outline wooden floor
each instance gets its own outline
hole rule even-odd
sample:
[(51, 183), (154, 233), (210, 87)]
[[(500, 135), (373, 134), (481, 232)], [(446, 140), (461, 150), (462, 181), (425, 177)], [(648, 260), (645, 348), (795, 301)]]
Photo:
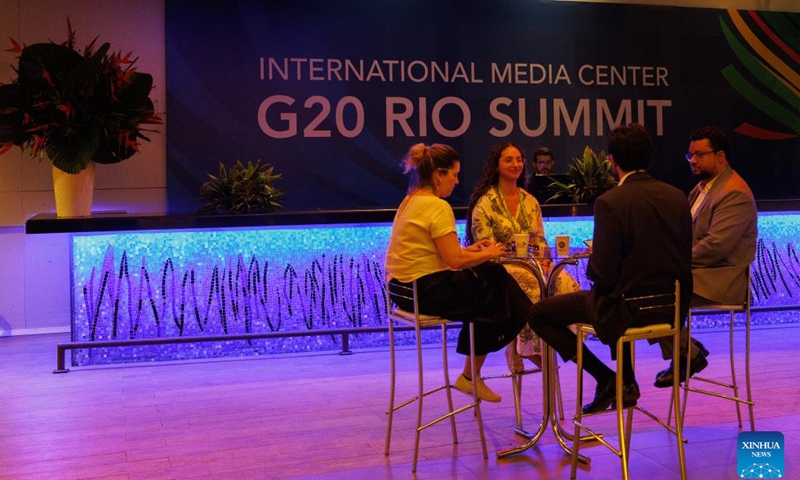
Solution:
[[(390, 456), (383, 454), (389, 377), (388, 351), (360, 351), (347, 357), (334, 354), (277, 356), (253, 359), (74, 369), (68, 374), (55, 374), (55, 343), (67, 341), (66, 334), (0, 338), (0, 479), (277, 479), (296, 478), (365, 480), (413, 477), (410, 472), (413, 442), (413, 411), (399, 412)], [(482, 404), (490, 454), (487, 461), (481, 457), (476, 427), (469, 413), (459, 419), (460, 444), (452, 445), (446, 425), (424, 431), (417, 479), (456, 479), (569, 478), (569, 460), (548, 431), (533, 449), (510, 458), (496, 459), (495, 452), (523, 442), (512, 433), (513, 407), (509, 380), (495, 381), (490, 385), (505, 397), (500, 404)], [(753, 378), (758, 430), (776, 430), (785, 434), (786, 478), (800, 478), (800, 366), (797, 345), (800, 327), (760, 328), (753, 332)], [(733, 404), (709, 397), (690, 397), (686, 430), (689, 479), (735, 479), (736, 475), (736, 440), (739, 432)], [(674, 441), (659, 426), (639, 416), (633, 430), (631, 465), (632, 479), (678, 479)], [(645, 405), (659, 412), (666, 408), (667, 392), (651, 387), (654, 374), (665, 365), (654, 347), (641, 346), (637, 353), (637, 371)], [(581, 450), (593, 459), (590, 466), (579, 469), (578, 479), (619, 479), (619, 460), (600, 445)], [(714, 377), (726, 371), (727, 332), (699, 332), (698, 336), (712, 352), (707, 372)], [(531, 428), (541, 411), (540, 380), (537, 374), (526, 379), (523, 410)], [(413, 350), (400, 352), (399, 388), (406, 393), (414, 389)], [(570, 363), (560, 369), (567, 414), (574, 412), (574, 365)], [(494, 354), (487, 363), (485, 373), (505, 373), (503, 354)], [(456, 375), (462, 358), (454, 355), (451, 371)], [(607, 352), (598, 342), (589, 342), (594, 352)], [(439, 350), (429, 347), (427, 354), (434, 359)], [(435, 372), (439, 364), (433, 359), (427, 368)], [(611, 418), (598, 421), (611, 427)], [(467, 399), (456, 392), (458, 401)]]

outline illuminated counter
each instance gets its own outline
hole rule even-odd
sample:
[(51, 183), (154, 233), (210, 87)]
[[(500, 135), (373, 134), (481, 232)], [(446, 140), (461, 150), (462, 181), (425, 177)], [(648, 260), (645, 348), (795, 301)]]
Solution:
[[(72, 342), (157, 338), (168, 338), (379, 327), (386, 327), (383, 265), (394, 212), (387, 210), (367, 211), (290, 213), (248, 216), (131, 216), (98, 215), (82, 219), (56, 219), (50, 215), (38, 215), (26, 223), (27, 234), (71, 232)], [(160, 345), (147, 345), (73, 350), (72, 365), (83, 365), (334, 350), (342, 348), (340, 335), (308, 336)], [(760, 213), (758, 258), (753, 270), (754, 307), (797, 308), (800, 291), (800, 265), (794, 243), (800, 228), (799, 212)], [(570, 234), (576, 244), (592, 236), (592, 221), (585, 208), (575, 216), (547, 216), (544, 226), (551, 246), (556, 234)], [(356, 348), (387, 346), (386, 332), (351, 334), (351, 345)], [(764, 322), (800, 321), (799, 317), (780, 310)], [(585, 287), (589, 286), (581, 265), (569, 271)], [(708, 327), (723, 319), (708, 316)], [(464, 221), (458, 221), (459, 234), (463, 237)], [(554, 211), (570, 214), (569, 208)], [(555, 210), (546, 207), (546, 216)]]

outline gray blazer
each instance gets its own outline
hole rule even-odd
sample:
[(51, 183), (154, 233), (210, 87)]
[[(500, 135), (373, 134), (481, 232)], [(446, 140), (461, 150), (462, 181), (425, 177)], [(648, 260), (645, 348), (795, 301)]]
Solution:
[[(692, 221), (693, 246), (692, 251), (692, 266), (694, 293), (718, 303), (739, 303), (744, 301), (747, 287), (746, 269), (755, 259), (757, 236), (757, 210), (753, 194), (744, 181), (729, 165), (722, 172), (712, 186)], [(692, 206), (701, 189), (699, 184), (689, 193), (689, 204)]]

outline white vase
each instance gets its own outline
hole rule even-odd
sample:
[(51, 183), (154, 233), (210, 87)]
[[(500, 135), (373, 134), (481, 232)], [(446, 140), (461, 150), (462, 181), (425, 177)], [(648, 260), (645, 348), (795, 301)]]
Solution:
[(76, 174), (69, 174), (55, 167), (52, 167), (56, 209), (58, 218), (86, 217), (91, 215), (95, 173), (95, 162), (90, 162), (87, 168)]

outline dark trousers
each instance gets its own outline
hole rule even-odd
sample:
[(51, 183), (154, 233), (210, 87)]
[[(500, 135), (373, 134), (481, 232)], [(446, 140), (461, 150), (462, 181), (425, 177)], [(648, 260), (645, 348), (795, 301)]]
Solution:
[[(420, 312), (429, 315), (438, 315), (452, 320), (474, 323), (475, 329), (475, 353), (480, 356), (499, 350), (515, 339), (530, 317), (531, 302), (516, 282), (499, 263), (486, 262), (470, 269), (441, 271), (421, 277), (417, 281), (418, 301)], [(470, 351), (468, 329), (464, 328), (460, 333), (456, 351), (461, 354), (468, 355)], [(413, 304), (402, 299), (394, 299), (403, 310), (413, 311)], [(400, 284), (410, 287), (410, 283), (404, 284), (393, 279), (389, 284)]]
[[(691, 349), (691, 355), (690, 357), (693, 361), (700, 353), (697, 340), (693, 338), (690, 346), (687, 332), (685, 328), (681, 330), (679, 340), (680, 357), (685, 359), (687, 347)], [(667, 360), (671, 360), (673, 355), (673, 347), (674, 343), (672, 338), (665, 337), (657, 339), (661, 350), (663, 359)], [(691, 308), (700, 307), (719, 303), (705, 298), (694, 293), (691, 302)]]
[(547, 298), (533, 305), (531, 312), (530, 325), (534, 332), (550, 346), (566, 361), (575, 359), (577, 352), (577, 335), (569, 329), (569, 325), (576, 323), (592, 323), (593, 317), (587, 309), (587, 301), (588, 291), (580, 291)]
[[(569, 329), (569, 325), (576, 323), (594, 324), (595, 315), (588, 309), (587, 300), (589, 292), (584, 290), (577, 292), (549, 297), (533, 305), (530, 322), (531, 328), (566, 361), (574, 359), (577, 354), (577, 336)], [(633, 311), (633, 327), (639, 327), (651, 324), (664, 323), (671, 323), (671, 314), (647, 311)]]

